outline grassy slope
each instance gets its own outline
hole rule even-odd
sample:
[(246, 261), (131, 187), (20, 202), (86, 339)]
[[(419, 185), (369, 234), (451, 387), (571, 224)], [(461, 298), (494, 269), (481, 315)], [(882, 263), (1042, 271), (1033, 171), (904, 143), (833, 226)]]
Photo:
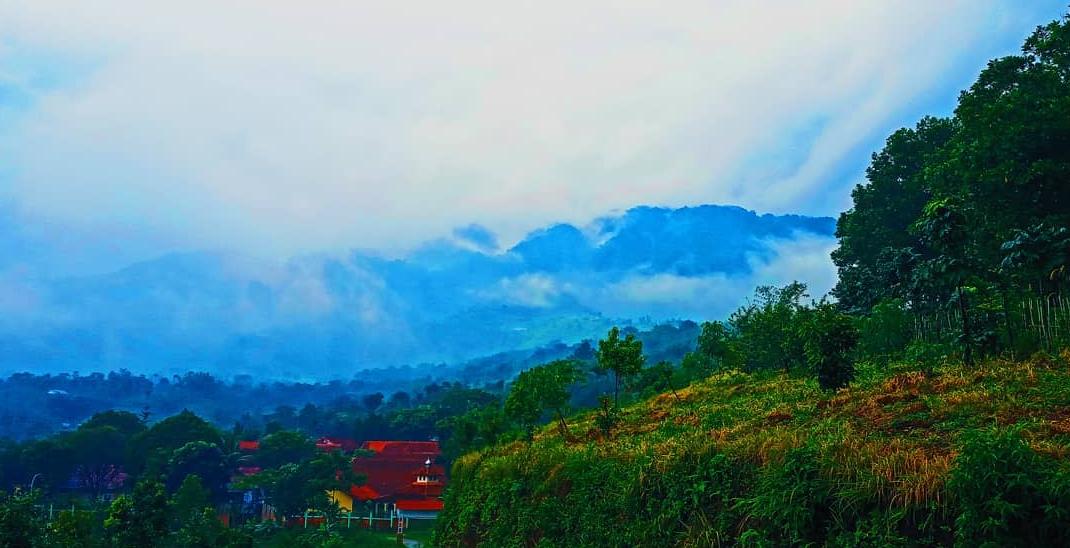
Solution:
[(865, 369), (850, 389), (824, 394), (813, 380), (777, 374), (749, 375), (737, 372), (722, 373), (680, 391), (679, 400), (667, 393), (625, 408), (611, 440), (602, 438), (590, 413), (573, 418), (570, 428), (575, 438), (564, 443), (554, 428), (543, 429), (532, 444), (518, 443), (465, 456), (455, 463), (446, 514), (440, 519), (439, 544), (534, 545), (707, 545), (740, 541), (757, 545), (813, 542), (847, 544), (951, 541), (953, 518), (946, 481), (965, 431), (1020, 424), (1025, 441), (1040, 455), (1054, 457), (1065, 470), (1070, 448), (1070, 353), (1058, 358), (1019, 362), (991, 361), (971, 369), (956, 364), (942, 367), (930, 378), (905, 365), (879, 371)]

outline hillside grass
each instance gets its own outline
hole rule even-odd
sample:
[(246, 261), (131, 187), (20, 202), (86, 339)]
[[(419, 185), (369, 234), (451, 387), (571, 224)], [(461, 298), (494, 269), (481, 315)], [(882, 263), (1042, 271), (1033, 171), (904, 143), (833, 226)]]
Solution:
[[(860, 545), (971, 544), (970, 539), (997, 538), (1018, 519), (1036, 528), (1067, 518), (1050, 509), (1052, 497), (1065, 496), (1034, 485), (1070, 478), (1070, 352), (1057, 357), (1038, 356), (1025, 361), (990, 360), (972, 368), (946, 363), (928, 376), (909, 363), (863, 368), (851, 387), (835, 392), (821, 391), (814, 379), (778, 373), (723, 372), (673, 393), (661, 394), (621, 409), (618, 426), (606, 437), (596, 426), (594, 412), (572, 417), (567, 441), (554, 426), (540, 430), (531, 443), (518, 442), (463, 456), (454, 464), (450, 488), (435, 539), (439, 545), (544, 546), (726, 545)], [(974, 452), (993, 451), (992, 472), (960, 465), (964, 446)], [(1014, 492), (970, 494), (969, 484), (980, 481)]]

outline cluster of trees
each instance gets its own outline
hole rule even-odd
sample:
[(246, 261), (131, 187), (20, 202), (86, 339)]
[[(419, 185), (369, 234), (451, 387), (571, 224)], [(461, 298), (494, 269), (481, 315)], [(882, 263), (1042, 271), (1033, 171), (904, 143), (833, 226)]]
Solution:
[(861, 334), (856, 320), (828, 301), (804, 302), (808, 297), (806, 284), (794, 282), (783, 287), (765, 286), (757, 288), (753, 299), (733, 313), (726, 322), (708, 322), (704, 324), (695, 351), (684, 357), (683, 369), (707, 374), (716, 370), (737, 369), (749, 372), (767, 370), (808, 373), (815, 376), (823, 388), (833, 389), (845, 386), (853, 379), (855, 361), (859, 358), (856, 349)]
[[(509, 379), (528, 367), (574, 356), (593, 356), (591, 340), (577, 344), (556, 343), (533, 349), (505, 352), (460, 363), (384, 368), (363, 370), (352, 378), (318, 382), (285, 382), (240, 374), (227, 381), (219, 374), (192, 372), (171, 376), (141, 375), (125, 370), (108, 373), (77, 373), (47, 374), (15, 373), (0, 381), (0, 439), (28, 440), (75, 428), (95, 413), (111, 409), (124, 410), (150, 417), (169, 417), (187, 408), (217, 424), (229, 425), (239, 420), (249, 430), (300, 429), (310, 434), (358, 438), (384, 436), (388, 427), (379, 419), (386, 413), (435, 403), (438, 394), (451, 386), (480, 387), (484, 392), (501, 393), (503, 379)], [(677, 359), (691, 349), (699, 325), (683, 320), (659, 325), (645, 331), (627, 328), (646, 344), (648, 354), (663, 359)], [(425, 425), (412, 434), (421, 437), (433, 435)], [(435, 421), (451, 413), (439, 414)]]
[[(20, 443), (7, 441), (0, 450), (0, 546), (60, 545), (65, 546), (252, 546), (258, 516), (242, 497), (246, 491), (261, 494), (280, 520), (314, 507), (333, 517), (339, 510), (326, 494), (330, 490), (344, 490), (364, 480), (352, 472), (353, 453), (317, 450), (313, 439), (298, 431), (280, 430), (262, 437), (256, 453), (240, 452), (238, 443), (250, 434), (237, 428), (224, 432), (188, 410), (150, 425), (144, 418), (125, 411), (108, 411), (94, 415), (74, 431)], [(228, 514), (231, 524), (251, 520), (250, 528), (224, 528), (219, 515)], [(259, 471), (250, 475), (239, 474), (242, 467)]]
[(581, 387), (592, 384), (604, 392), (597, 400), (599, 426), (607, 434), (612, 431), (624, 392), (624, 400), (661, 392), (676, 393), (676, 388), (720, 370), (735, 369), (746, 371), (779, 370), (794, 374), (813, 375), (824, 389), (844, 387), (852, 380), (860, 335), (856, 320), (826, 301), (806, 304), (806, 285), (796, 282), (783, 287), (758, 287), (753, 300), (736, 311), (727, 322), (707, 322), (702, 325), (694, 350), (685, 354), (678, 364), (663, 360), (650, 364), (644, 354), (643, 343), (632, 333), (613, 327), (592, 353), (565, 360), (556, 360), (524, 371), (512, 383), (502, 406), (492, 403), (450, 420), (453, 425), (462, 425), (463, 435), (455, 440), (458, 446), (468, 449), (496, 443), (508, 434), (524, 433), (530, 440), (536, 426), (548, 415), (554, 416), (563, 437), (568, 437), (567, 409), (596, 407), (594, 400), (575, 398), (577, 394), (590, 394)]
[[(366, 412), (368, 407), (406, 407), (417, 403), (442, 382), (432, 378), (426, 371), (417, 376), (403, 368), (369, 370), (358, 378), (317, 383), (266, 381), (239, 374), (231, 382), (206, 372), (190, 372), (170, 377), (137, 375), (125, 370), (103, 374), (45, 374), (17, 373), (0, 380), (0, 438), (23, 439), (40, 437), (75, 427), (95, 413), (111, 409), (121, 409), (148, 416), (171, 416), (187, 408), (219, 424), (230, 424), (238, 420), (262, 429), (273, 420), (288, 428), (297, 428), (298, 411), (311, 402), (355, 412)], [(372, 405), (368, 396), (380, 398), (379, 405)], [(326, 420), (321, 417), (306, 416), (299, 420)]]
[(1040, 27), (1025, 43), (1021, 54), (991, 61), (973, 85), (961, 94), (952, 118), (926, 118), (893, 134), (867, 170), (867, 182), (853, 189), (853, 207), (840, 216), (836, 231), (841, 244), (832, 256), (840, 272), (834, 293), (841, 308), (883, 324), (883, 337), (901, 343), (906, 332), (928, 344), (952, 345), (968, 364), (980, 354), (1010, 350), (1021, 354), (1044, 348), (1050, 350), (1070, 340), (1070, 310), (1062, 294), (1070, 273), (1070, 96), (1070, 23), (1065, 19)]

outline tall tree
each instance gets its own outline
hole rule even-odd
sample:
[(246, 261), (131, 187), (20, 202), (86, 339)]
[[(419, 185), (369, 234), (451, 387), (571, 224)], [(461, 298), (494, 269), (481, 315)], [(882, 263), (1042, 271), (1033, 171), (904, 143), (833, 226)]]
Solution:
[(932, 195), (925, 172), (954, 134), (955, 124), (951, 119), (925, 117), (913, 128), (903, 128), (892, 134), (881, 151), (874, 153), (866, 173), (866, 183), (856, 186), (852, 193), (853, 207), (839, 216), (836, 232), (840, 245), (831, 255), (839, 271), (839, 280), (833, 292), (842, 306), (849, 310), (865, 312), (882, 299), (898, 295), (895, 290), (905, 287), (901, 261), (894, 260), (902, 251), (918, 248), (918, 238), (907, 229), (921, 214)]
[(189, 474), (182, 482), (170, 501), (171, 513), (176, 523), (180, 525), (206, 508), (211, 508), (211, 494), (197, 475)]
[(618, 328), (614, 326), (608, 333), (606, 338), (599, 341), (597, 355), (597, 369), (602, 372), (611, 371), (614, 376), (614, 405), (619, 407), (619, 392), (622, 381), (636, 375), (641, 371), (645, 361), (642, 343), (634, 334), (629, 333), (622, 339)]
[(973, 334), (971, 330), (970, 309), (965, 288), (971, 276), (976, 274), (979, 269), (970, 241), (967, 217), (963, 207), (954, 201), (947, 199), (937, 199), (927, 205), (922, 216), (915, 224), (913, 229), (929, 247), (937, 252), (936, 256), (926, 262), (920, 275), (930, 280), (933, 286), (945, 286), (951, 290), (951, 297), (957, 302), (961, 318), (961, 335), (960, 340), (963, 347), (963, 359), (968, 366), (973, 364)]
[(226, 494), (226, 484), (229, 478), (228, 469), (226, 458), (218, 445), (201, 441), (195, 441), (186, 444), (172, 452), (166, 467), (166, 486), (169, 492), (175, 492), (185, 482), (187, 477), (195, 476), (209, 491), (213, 500), (222, 500)]
[(577, 378), (577, 370), (574, 362), (570, 360), (561, 360), (529, 369), (521, 373), (513, 383), (505, 403), (506, 414), (523, 425), (530, 436), (534, 427), (545, 410), (552, 410), (556, 415), (562, 435), (567, 435), (568, 427), (564, 417), (564, 408), (570, 399), (568, 388)]
[(132, 472), (136, 474), (146, 473), (155, 475), (163, 473), (173, 451), (188, 443), (200, 441), (221, 446), (223, 442), (223, 435), (209, 423), (188, 410), (184, 410), (180, 413), (162, 420), (143, 432), (132, 437), (129, 445), (127, 458)]

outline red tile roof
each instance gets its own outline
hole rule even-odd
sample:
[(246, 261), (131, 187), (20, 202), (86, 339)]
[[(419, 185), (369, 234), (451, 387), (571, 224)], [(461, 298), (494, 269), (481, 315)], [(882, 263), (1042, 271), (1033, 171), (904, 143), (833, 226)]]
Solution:
[(365, 441), (361, 446), (362, 449), (370, 450), (378, 454), (387, 455), (397, 457), (408, 456), (415, 457), (420, 456), (422, 461), (424, 457), (437, 458), (441, 453), (438, 442), (432, 441), (421, 442), (415, 441)]
[(259, 446), (259, 441), (255, 440), (241, 440), (238, 445), (239, 450), (248, 451), (254, 451), (258, 450)]
[(441, 511), (443, 508), (443, 501), (436, 499), (420, 499), (418, 500), (398, 500), (395, 504), (398, 509), (404, 511)]
[[(386, 441), (366, 441), (361, 447), (376, 453), (368, 457), (358, 457), (353, 460), (353, 471), (367, 477), (365, 485), (378, 494), (377, 498), (409, 499), (440, 496), (445, 482), (445, 471), (443, 467), (433, 463), (441, 453), (437, 442)], [(423, 474), (438, 476), (434, 482), (416, 483), (417, 476)]]
[(350, 494), (355, 498), (363, 501), (376, 499), (380, 497), (379, 493), (369, 486), (365, 485), (353, 486), (350, 489)]

